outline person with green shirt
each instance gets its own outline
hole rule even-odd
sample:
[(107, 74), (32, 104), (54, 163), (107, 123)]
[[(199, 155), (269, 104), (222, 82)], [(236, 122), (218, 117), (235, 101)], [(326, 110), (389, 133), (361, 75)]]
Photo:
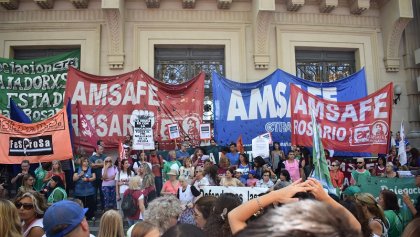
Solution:
[(388, 237), (400, 237), (403, 232), (405, 225), (411, 220), (404, 220), (404, 216), (404, 212), (409, 212), (409, 209), (400, 209), (398, 202), (398, 197), (394, 192), (387, 190), (382, 190), (380, 193), (378, 203), (384, 211), (385, 216), (388, 221)]
[(168, 154), (169, 158), (169, 161), (165, 162), (163, 168), (163, 170), (162, 174), (165, 174), (165, 179), (168, 180), (169, 180), (169, 175), (168, 177), (167, 173), (172, 170), (177, 170), (175, 171), (179, 172), (179, 170), (182, 165), (177, 159), (176, 156), (176, 151), (174, 150), (170, 150)]
[(49, 191), (47, 195), (48, 196), (47, 200), (48, 204), (52, 204), (59, 201), (66, 199), (67, 199), (67, 194), (64, 188), (64, 186), (63, 182), (59, 176), (53, 176), (49, 182)]
[(357, 158), (357, 166), (356, 164), (357, 169), (353, 170), (351, 174), (351, 179), (350, 184), (353, 185), (358, 185), (362, 182), (368, 179), (371, 175), (369, 171), (365, 169), (365, 163), (363, 158)]
[(35, 173), (35, 178), (36, 180), (34, 185), (34, 189), (38, 192), (39, 192), (43, 189), (44, 185), (44, 184), (43, 180), (47, 174), (46, 166), (47, 168), (47, 163), (40, 163), (38, 167), (36, 169), (34, 173)]

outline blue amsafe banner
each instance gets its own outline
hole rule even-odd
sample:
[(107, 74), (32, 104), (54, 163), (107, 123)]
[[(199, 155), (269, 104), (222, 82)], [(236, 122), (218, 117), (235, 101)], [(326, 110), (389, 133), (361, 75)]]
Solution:
[[(335, 101), (352, 101), (367, 96), (367, 89), (364, 69), (346, 78), (334, 82), (322, 83), (308, 81), (289, 74), (277, 68), (276, 71), (264, 79), (250, 83), (241, 83), (229, 80), (215, 73), (212, 74), (213, 86), (214, 112), (214, 132), (216, 141), (221, 145), (236, 141), (242, 134), (243, 144), (251, 144), (252, 139), (259, 135), (267, 132), (271, 133), (273, 141), (280, 141), (281, 148), (287, 152), (291, 144), (291, 135), (290, 90), (290, 83), (298, 85), (303, 89), (324, 99)], [(369, 154), (345, 154), (335, 151), (335, 155), (358, 156), (364, 156)]]

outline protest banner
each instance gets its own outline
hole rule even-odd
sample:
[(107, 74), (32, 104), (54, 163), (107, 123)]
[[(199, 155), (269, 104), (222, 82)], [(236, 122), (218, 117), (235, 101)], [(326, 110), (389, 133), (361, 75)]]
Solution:
[(386, 154), (389, 147), (390, 128), (392, 115), (392, 99), (393, 91), (392, 82), (388, 85), (364, 98), (348, 102), (336, 102), (319, 98), (301, 89), (295, 85), (291, 85), (291, 110), (292, 144), (295, 145), (312, 146), (312, 138), (313, 132), (311, 118), (312, 110), (315, 114), (322, 139), (323, 146), (327, 149), (356, 152), (368, 152)]
[(45, 162), (50, 162), (53, 160), (63, 160), (72, 158), (72, 152), (66, 108), (64, 108), (53, 116), (40, 122), (29, 124), (18, 123), (0, 114), (0, 163), (5, 164), (19, 164), (24, 160), (28, 160), (32, 163)]
[(143, 116), (145, 117), (141, 117), (134, 123), (133, 142), (132, 146), (134, 150), (153, 150), (155, 147), (155, 143), (154, 141), (152, 125), (154, 124), (154, 117), (148, 116)]
[(399, 205), (401, 206), (403, 205), (402, 196), (403, 192), (406, 192), (410, 197), (414, 204), (416, 204), (417, 198), (420, 194), (420, 187), (415, 186), (415, 181), (414, 177), (408, 178), (389, 178), (375, 177), (371, 177), (366, 180), (360, 183), (360, 187), (362, 192), (366, 192), (371, 194), (375, 197), (378, 198), (381, 191), (385, 189), (389, 190), (393, 192), (397, 195)]
[(230, 193), (234, 194), (240, 198), (242, 202), (246, 202), (250, 200), (258, 197), (259, 195), (268, 191), (268, 188), (250, 187), (235, 187), (215, 186), (204, 186), (200, 187), (200, 192), (201, 192), (203, 196), (212, 196), (219, 197), (221, 194), (226, 193)]
[[(251, 144), (252, 139), (259, 134), (270, 132), (272, 136), (272, 140), (280, 143), (281, 148), (285, 151), (290, 150), (291, 131), (290, 114), (290, 84), (295, 84), (299, 85), (310, 93), (332, 101), (350, 101), (367, 96), (367, 89), (364, 69), (346, 78), (333, 82), (321, 83), (305, 80), (292, 75), (278, 69), (270, 75), (263, 79), (252, 83), (241, 83), (229, 80), (215, 73), (212, 74), (214, 107), (214, 136), (218, 144), (227, 144), (236, 140), (238, 136), (242, 134), (244, 144)], [(338, 150), (335, 155), (343, 155)], [(360, 156), (369, 156), (369, 154), (365, 153)]]
[[(159, 141), (160, 149), (173, 148), (173, 142), (169, 138), (168, 124), (179, 123), (181, 135), (188, 135), (191, 139), (194, 146), (200, 143), (199, 132), (199, 125), (202, 121), (204, 90), (204, 82), (205, 74), (201, 73), (192, 79), (180, 85), (168, 85), (152, 78), (140, 69), (116, 76), (100, 76), (88, 74), (75, 69), (69, 68), (65, 99), (70, 97), (72, 106), (79, 101), (80, 105), (99, 137), (105, 142), (105, 146), (109, 148), (118, 148), (118, 141), (123, 140), (124, 136), (133, 132), (130, 122), (133, 113), (144, 114), (154, 114), (155, 122), (152, 126), (155, 140)], [(72, 116), (72, 124), (78, 124), (77, 116)], [(79, 144), (76, 138), (75, 144), (84, 146), (85, 144)], [(79, 136), (77, 129), (74, 133)]]
[(80, 60), (80, 50), (76, 50), (71, 52), (50, 57), (28, 60), (20, 60), (0, 58), (0, 113), (9, 118), (10, 99), (13, 99), (16, 103), (24, 112), (28, 116), (32, 122), (40, 121), (50, 117), (60, 110), (63, 106), (64, 99), (63, 95), (66, 87), (67, 73), (68, 68), (73, 67), (79, 68)]
[(210, 140), (211, 138), (211, 129), (210, 124), (200, 124), (200, 139), (203, 140)]

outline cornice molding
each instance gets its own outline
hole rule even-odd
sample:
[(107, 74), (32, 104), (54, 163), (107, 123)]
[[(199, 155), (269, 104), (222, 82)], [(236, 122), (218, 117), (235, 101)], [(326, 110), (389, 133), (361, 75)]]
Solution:
[(210, 10), (162, 10), (156, 11), (140, 10), (136, 10), (130, 9), (126, 11), (126, 21), (143, 22), (161, 22), (165, 21), (176, 22), (225, 22), (246, 23), (250, 23), (251, 21), (249, 12), (241, 11), (232, 11)]
[(59, 10), (47, 11), (43, 10), (23, 11), (5, 11), (0, 14), (0, 22), (5, 23), (11, 23), (46, 22), (54, 23), (59, 22), (85, 22), (89, 23), (94, 22), (103, 22), (104, 20), (103, 11), (100, 9), (94, 9), (90, 10)]
[(10, 10), (14, 10), (18, 9), (19, 5), (19, 0), (0, 0), (0, 5), (4, 7), (5, 9)]

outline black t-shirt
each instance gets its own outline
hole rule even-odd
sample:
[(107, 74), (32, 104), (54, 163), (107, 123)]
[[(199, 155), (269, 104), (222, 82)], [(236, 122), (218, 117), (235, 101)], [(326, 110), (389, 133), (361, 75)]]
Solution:
[[(22, 186), (22, 182), (24, 175), (21, 175), (23, 176), (19, 176), (16, 180), (16, 184), (15, 182), (16, 186), (16, 190), (20, 189), (18, 188)], [(31, 170), (29, 170), (28, 173), (32, 175), (34, 178), (36, 177), (34, 172)]]

